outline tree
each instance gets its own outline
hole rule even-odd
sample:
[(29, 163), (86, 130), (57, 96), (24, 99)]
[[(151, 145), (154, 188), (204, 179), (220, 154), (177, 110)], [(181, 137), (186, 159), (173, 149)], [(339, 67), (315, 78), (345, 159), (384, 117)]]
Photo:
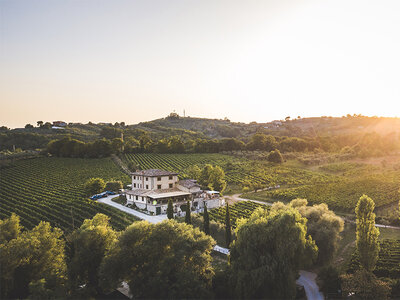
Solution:
[[(85, 296), (96, 296), (101, 292), (101, 288), (99, 284), (99, 279), (98, 275), (101, 262), (116, 241), (117, 239), (117, 233), (114, 231), (109, 223), (110, 218), (103, 214), (97, 214), (91, 219), (86, 219), (83, 223), (80, 228), (73, 232), (70, 238), (70, 246), (72, 254), (68, 269), (69, 277), (72, 288), (76, 293), (78, 291), (80, 286), (84, 286)], [(79, 293), (83, 294), (82, 289)]]
[(104, 191), (105, 185), (105, 183), (103, 179), (101, 178), (89, 178), (91, 179), (87, 180), (84, 186), (84, 188), (86, 192), (87, 195), (91, 195), (100, 193), (100, 192)]
[(187, 201), (186, 208), (185, 219), (185, 223), (187, 224), (191, 224), (191, 210), (190, 203), (191, 202)]
[[(0, 294), (1, 298), (27, 298), (30, 293), (30, 285), (37, 285), (38, 280), (42, 282), (42, 292), (46, 292), (46, 298), (60, 298), (65, 293), (64, 288), (66, 271), (65, 256), (64, 251), (65, 243), (62, 237), (63, 233), (60, 229), (51, 227), (49, 223), (45, 222), (41, 222), (31, 230), (22, 232), (20, 235), (7, 241), (0, 245), (0, 281), (1, 285)], [(16, 217), (11, 223), (18, 222)], [(20, 227), (17, 223), (16, 227)]]
[(105, 190), (108, 191), (118, 192), (119, 190), (123, 188), (123, 184), (122, 181), (118, 180), (113, 180), (115, 181), (108, 181), (105, 186)]
[(128, 164), (128, 169), (132, 172), (134, 172), (141, 169), (140, 166), (135, 163), (136, 162), (130, 161)]
[(321, 265), (331, 262), (338, 248), (340, 240), (340, 234), (344, 228), (344, 222), (340, 217), (336, 216), (334, 212), (328, 209), (327, 204), (322, 204), (310, 206), (307, 206), (307, 199), (295, 199), (290, 202), (290, 206), (297, 209), (303, 217), (307, 218), (307, 233), (312, 237), (319, 249), (317, 263)]
[(171, 198), (169, 198), (168, 203), (167, 211), (167, 215), (168, 219), (173, 219), (174, 215), (173, 214), (173, 203)]
[(225, 180), (225, 174), (222, 168), (218, 166), (216, 166), (210, 171), (209, 175), (208, 184), (209, 188), (219, 191), (221, 194), (225, 189), (227, 184)]
[(230, 216), (229, 205), (230, 204), (226, 203), (226, 207), (225, 224), (225, 229), (226, 247), (228, 247), (229, 248), (232, 241), (231, 223)]
[(202, 170), (196, 165), (191, 165), (186, 171), (188, 178), (196, 180), (199, 180), (201, 175)]
[(200, 176), (198, 180), (200, 185), (204, 186), (205, 187), (209, 185), (209, 181), (210, 175), (213, 169), (214, 169), (212, 165), (208, 164), (206, 164), (201, 171), (201, 172)]
[(202, 298), (210, 298), (211, 282), (214, 273), (211, 263), (211, 251), (215, 242), (211, 237), (206, 235), (197, 228), (184, 223), (179, 223), (174, 220), (167, 220), (157, 224), (151, 224), (145, 221), (135, 222), (125, 230), (119, 238), (117, 243), (106, 257), (102, 265), (101, 272), (103, 276), (103, 284), (111, 290), (119, 286), (122, 281), (127, 282), (135, 299), (152, 298), (175, 299)]
[(123, 151), (123, 147), (124, 143), (122, 139), (123, 138), (113, 138), (111, 142), (112, 152), (117, 154), (122, 152)]
[(50, 122), (47, 122), (45, 123), (41, 126), (39, 127), (46, 129), (51, 129), (52, 125)]
[(376, 262), (378, 258), (379, 250), (378, 238), (379, 234), (379, 230), (375, 226), (375, 214), (373, 213), (375, 205), (374, 201), (364, 194), (359, 200), (355, 209), (356, 215), (356, 239), (357, 251), (359, 256), (359, 260), (362, 267), (366, 270), (370, 272), (374, 270)]
[(247, 219), (239, 220), (236, 231), (236, 239), (233, 243), (230, 257), (235, 293), (238, 298), (255, 299), (263, 298), (284, 299), (293, 299), (296, 291), (296, 280), (299, 270), (305, 263), (309, 264), (311, 260), (316, 258), (317, 248), (311, 237), (307, 236), (306, 219), (302, 217), (296, 209), (282, 205), (282, 209), (275, 209), (270, 212), (260, 207)]
[(139, 138), (139, 142), (140, 150), (143, 152), (149, 148), (151, 146), (152, 142), (151, 138), (150, 137), (147, 133), (143, 133)]
[(266, 135), (262, 133), (257, 133), (252, 136), (251, 137), (249, 143), (246, 145), (248, 150), (262, 150), (265, 148), (266, 140)]
[(208, 236), (210, 233), (210, 223), (209, 216), (207, 208), (207, 206), (208, 205), (204, 204), (204, 217), (203, 215), (204, 221), (204, 231)]
[(26, 129), (34, 128), (34, 126), (30, 124), (26, 124), (25, 126), (25, 130)]
[(247, 143), (247, 148), (250, 150), (258, 150), (269, 151), (273, 150), (277, 148), (277, 143), (275, 137), (268, 135), (268, 136), (262, 133), (255, 133), (251, 138), (248, 144)]
[(185, 147), (184, 149), (184, 145), (180, 138), (178, 136), (174, 136), (170, 138), (168, 142), (168, 149), (170, 153), (184, 153)]
[(38, 127), (42, 127), (44, 123), (43, 121), (37, 121), (37, 125)]
[(276, 163), (283, 163), (283, 157), (279, 150), (277, 149), (275, 150), (270, 152), (267, 157), (268, 161)]
[(15, 239), (20, 236), (21, 230), (22, 230), (22, 226), (20, 224), (20, 220), (19, 216), (18, 216), (13, 213), (12, 213), (10, 217), (6, 219), (2, 220), (0, 220), (0, 244), (3, 244), (10, 241), (10, 240)]
[(341, 281), (339, 275), (339, 271), (334, 267), (330, 265), (324, 267), (320, 270), (318, 274), (318, 278), (321, 283), (320, 282), (320, 287), (321, 291), (325, 294), (335, 294), (339, 296), (339, 292), (341, 289)]

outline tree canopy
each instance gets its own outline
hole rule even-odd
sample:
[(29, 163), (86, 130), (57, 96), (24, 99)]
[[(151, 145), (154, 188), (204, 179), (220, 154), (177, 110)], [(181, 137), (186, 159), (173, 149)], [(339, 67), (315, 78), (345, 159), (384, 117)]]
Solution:
[(174, 220), (167, 220), (154, 225), (144, 221), (134, 223), (123, 232), (115, 246), (106, 257), (102, 267), (103, 283), (111, 288), (117, 287), (121, 281), (127, 281), (134, 298), (210, 298), (211, 279), (214, 273), (211, 263), (210, 253), (215, 242), (211, 237), (206, 235), (198, 229), (184, 223), (179, 223)]
[(320, 264), (327, 264), (332, 261), (338, 247), (340, 239), (340, 234), (344, 228), (344, 221), (332, 211), (328, 209), (327, 204), (322, 204), (310, 206), (307, 206), (307, 200), (303, 199), (295, 199), (290, 202), (290, 205), (298, 210), (303, 217), (307, 218), (307, 233), (312, 237), (319, 249), (317, 263)]
[(299, 268), (305, 262), (316, 257), (317, 253), (317, 247), (312, 239), (307, 234), (306, 219), (294, 208), (283, 206), (279, 209), (275, 209), (270, 212), (262, 208), (256, 209), (249, 219), (239, 220), (236, 232), (237, 238), (233, 243), (231, 250), (231, 262), (234, 279), (233, 285), (237, 296), (241, 298), (293, 298), (296, 290), (295, 283)]
[(83, 223), (80, 228), (73, 232), (69, 240), (71, 251), (71, 256), (68, 271), (70, 283), (73, 290), (78, 291), (79, 286), (85, 286), (84, 291), (80, 291), (81, 295), (95, 295), (100, 293), (101, 289), (99, 285), (99, 279), (98, 275), (101, 262), (112, 246), (116, 242), (117, 234), (111, 227), (109, 223), (110, 218), (103, 214), (97, 214), (91, 219), (86, 219)]
[(31, 230), (20, 232), (19, 217), (12, 216), (9, 220), (2, 221), (1, 229), (8, 229), (6, 234), (2, 233), (3, 239), (0, 245), (0, 266), (1, 298), (25, 298), (29, 295), (34, 298), (40, 294), (42, 299), (44, 296), (51, 298), (59, 297), (64, 294), (64, 286), (66, 279), (66, 266), (64, 250), (65, 243), (62, 237), (62, 231), (57, 228), (52, 228), (48, 222), (41, 222)]
[(379, 252), (379, 245), (378, 241), (379, 233), (379, 229), (375, 225), (375, 215), (373, 212), (375, 207), (375, 203), (372, 199), (365, 195), (363, 195), (359, 200), (355, 209), (356, 215), (356, 242), (359, 259), (361, 265), (365, 270), (369, 271), (373, 271), (375, 267)]

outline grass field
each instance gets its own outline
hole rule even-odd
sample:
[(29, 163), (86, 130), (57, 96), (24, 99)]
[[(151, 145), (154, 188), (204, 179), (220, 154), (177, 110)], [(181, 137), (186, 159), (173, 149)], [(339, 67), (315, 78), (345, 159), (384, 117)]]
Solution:
[(28, 228), (35, 226), (40, 220), (47, 221), (67, 232), (80, 225), (84, 219), (93, 217), (97, 213), (103, 213), (111, 217), (111, 224), (118, 229), (124, 228), (136, 219), (132, 216), (106, 205), (88, 200), (83, 191), (83, 185), (88, 178), (95, 177), (100, 177), (106, 180), (117, 179), (129, 183), (129, 177), (121, 172), (115, 164), (109, 158), (99, 159), (48, 158), (37, 158), (17, 161), (11, 166), (0, 170), (0, 218), (5, 218), (14, 212), (21, 217), (22, 224)]

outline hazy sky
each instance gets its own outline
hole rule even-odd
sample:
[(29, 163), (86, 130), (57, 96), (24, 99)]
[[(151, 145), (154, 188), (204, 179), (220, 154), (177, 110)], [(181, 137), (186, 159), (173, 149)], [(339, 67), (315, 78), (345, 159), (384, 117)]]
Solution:
[(400, 116), (400, 1), (334, 0), (220, 1), (214, 0), (150, 1), (122, 1), (114, 0), (70, 1), (0, 0), (0, 125), (21, 126), (41, 120), (45, 121), (116, 122), (135, 123), (165, 116), (175, 109), (179, 114), (185, 109), (187, 115), (214, 118), (229, 118), (234, 121), (266, 121), (285, 117), (357, 114), (371, 115)]

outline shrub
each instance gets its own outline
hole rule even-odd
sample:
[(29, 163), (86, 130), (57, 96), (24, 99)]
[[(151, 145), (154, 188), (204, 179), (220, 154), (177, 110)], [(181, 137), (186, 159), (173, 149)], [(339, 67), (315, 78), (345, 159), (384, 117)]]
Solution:
[(90, 178), (90, 179), (86, 181), (84, 188), (88, 196), (89, 195), (97, 194), (103, 191), (106, 185), (103, 179), (99, 178)]
[(268, 156), (268, 161), (276, 163), (283, 163), (283, 159), (282, 155), (278, 149), (275, 150), (270, 152)]
[(110, 181), (106, 183), (105, 188), (106, 191), (111, 191), (118, 192), (120, 188), (121, 189), (123, 188), (123, 184), (122, 182), (118, 180), (119, 181)]

